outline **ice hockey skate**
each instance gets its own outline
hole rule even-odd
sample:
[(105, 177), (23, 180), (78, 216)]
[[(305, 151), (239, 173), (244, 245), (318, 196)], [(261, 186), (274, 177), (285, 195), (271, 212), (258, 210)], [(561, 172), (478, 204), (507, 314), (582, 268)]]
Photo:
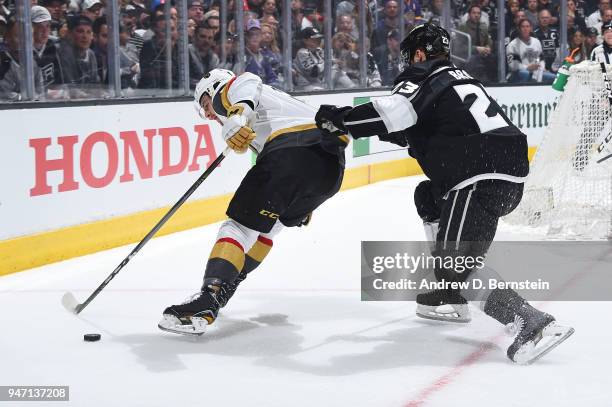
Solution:
[(528, 318), (524, 318), (519, 315), (515, 316), (515, 322), (509, 326), (510, 333), (516, 332), (516, 337), (514, 341), (507, 351), (507, 356), (513, 361), (518, 364), (525, 365), (531, 364), (545, 355), (565, 340), (574, 333), (574, 328), (558, 325), (553, 316), (538, 311), (538, 314)]
[(466, 300), (455, 290), (435, 290), (426, 293), (418, 294), (416, 300), (417, 304), (416, 315), (422, 318), (441, 321), (463, 323), (467, 323), (471, 321), (471, 314)]
[(207, 326), (213, 323), (217, 316), (220, 305), (215, 292), (210, 288), (206, 287), (203, 291), (195, 294), (182, 304), (178, 305), (173, 305), (165, 309), (163, 313), (163, 317), (158, 326), (161, 330), (184, 335), (199, 336), (205, 333)]

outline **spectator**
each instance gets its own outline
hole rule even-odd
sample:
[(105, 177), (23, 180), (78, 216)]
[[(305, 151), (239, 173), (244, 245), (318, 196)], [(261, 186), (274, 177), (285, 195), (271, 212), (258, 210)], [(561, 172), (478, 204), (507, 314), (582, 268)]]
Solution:
[(575, 8), (576, 15), (580, 17), (585, 23), (586, 25), (586, 19), (587, 15), (586, 12), (587, 4), (586, 0), (574, 0), (576, 9)]
[(481, 21), (487, 21), (488, 28), (491, 30), (497, 27), (497, 11), (495, 2), (491, 2), (490, 0), (480, 0), (481, 12)]
[(526, 14), (520, 10), (520, 8), (518, 0), (508, 0), (506, 13), (504, 14), (505, 22), (505, 36), (511, 40), (515, 38), (511, 36), (513, 29), (517, 29), (517, 24), (520, 19), (516, 17), (520, 13), (522, 13), (522, 18), (526, 18)]
[(138, 18), (137, 9), (133, 6), (128, 4), (120, 9), (120, 22), (131, 29), (135, 29), (137, 26)]
[(261, 24), (267, 24), (273, 27), (274, 31), (278, 33), (279, 27), (279, 21), (272, 15), (264, 15), (260, 20)]
[(597, 42), (599, 43), (597, 44), (601, 44), (604, 42), (603, 39), (603, 25), (604, 25), (609, 22), (612, 21), (612, 9), (609, 8), (604, 11), (602, 18), (602, 24), (595, 28), (597, 28), (599, 33)]
[(170, 19), (171, 31), (170, 43), (172, 48), (171, 57), (171, 83), (167, 82), (166, 60), (168, 56), (166, 40), (166, 23), (164, 15), (159, 15), (154, 19), (153, 26), (154, 36), (149, 40), (145, 41), (141, 52), (140, 59), (141, 78), (138, 84), (139, 88), (152, 89), (164, 89), (177, 87), (178, 81), (178, 64), (176, 44), (178, 37), (175, 19)]
[(0, 15), (0, 45), (4, 42), (4, 38), (6, 31), (7, 23), (6, 18), (2, 15)]
[(221, 34), (219, 31), (214, 38), (215, 42), (215, 46), (214, 51), (221, 59), (222, 53), (221, 49), (222, 45), (225, 47), (225, 62), (220, 60), (219, 68), (233, 70), (235, 65), (237, 61), (237, 36), (229, 31), (226, 34), (226, 40), (224, 46), (221, 42)]
[(529, 20), (532, 25), (533, 26), (537, 26), (538, 22), (538, 0), (528, 0), (526, 9), (524, 10), (526, 18)]
[(354, 20), (352, 16), (344, 14), (346, 15), (339, 15), (336, 20), (336, 31), (339, 33), (344, 33), (348, 35), (355, 41), (357, 41), (359, 37), (358, 31), (354, 24)]
[(139, 9), (136, 9), (137, 18), (136, 25), (136, 31), (142, 38), (144, 33), (150, 26), (151, 24), (151, 13), (147, 11), (148, 12), (142, 12), (141, 14)]
[(190, 0), (188, 3), (188, 18), (194, 20), (198, 25), (204, 22), (204, 10), (203, 6), (202, 1), (198, 0)]
[(591, 56), (591, 60), (608, 64), (612, 64), (612, 21), (602, 24), (603, 43), (595, 47), (592, 52)]
[(54, 37), (58, 39), (61, 37), (59, 32), (62, 25), (66, 23), (66, 17), (65, 10), (66, 4), (64, 0), (40, 0), (39, 3), (42, 6), (48, 9), (52, 18), (50, 26), (50, 36)]
[(484, 83), (490, 81), (489, 69), (494, 63), (492, 56), (492, 40), (487, 30), (487, 26), (481, 22), (481, 9), (479, 5), (473, 4), (468, 10), (469, 17), (465, 24), (458, 27), (458, 30), (469, 35), (471, 39), (471, 56), (467, 63), (468, 72), (472, 74)]
[(148, 10), (150, 10), (146, 5), (144, 1), (142, 0), (131, 0), (126, 7), (131, 6), (136, 10), (137, 18), (138, 16), (139, 19), (142, 14), (148, 14)]
[(418, 17), (411, 11), (404, 13), (404, 19), (405, 29), (407, 33), (411, 30), (422, 21), (422, 17)]
[(473, 6), (477, 6), (479, 8), (480, 12), (479, 23), (484, 25), (487, 31), (489, 28), (489, 14), (485, 13), (482, 11), (482, 7), (479, 2), (473, 2), (468, 8), (464, 14), (460, 17), (459, 24), (460, 26), (466, 23), (467, 23), (470, 18), (470, 11)]
[(610, 0), (599, 0), (598, 9), (587, 17), (586, 22), (587, 27), (596, 27), (601, 34), (602, 17), (605, 11), (610, 8)]
[[(382, 80), (379, 68), (374, 56), (372, 52), (370, 52), (370, 42), (368, 38), (366, 38), (366, 79), (365, 86), (369, 88), (372, 87), (382, 87)], [(354, 81), (355, 85), (360, 85), (360, 81), (357, 77)], [(357, 44), (358, 43), (354, 43), (356, 49)]]
[(558, 22), (558, 15), (557, 6), (552, 3), (551, 0), (538, 0), (539, 4), (538, 9), (540, 11), (544, 10), (548, 10), (551, 16), (550, 21), (550, 25), (555, 26), (557, 26)]
[(42, 78), (42, 84), (48, 97), (52, 98), (61, 97), (61, 94), (57, 90), (63, 82), (61, 67), (58, 55), (58, 50), (54, 41), (50, 37), (50, 30), (51, 16), (49, 12), (46, 8), (39, 6), (33, 6), (31, 10), (33, 45), (34, 59), (41, 72)]
[[(158, 4), (154, 9), (153, 17), (153, 21), (155, 21), (158, 16), (165, 16), (165, 4)], [(178, 11), (175, 6), (171, 6), (170, 9), (170, 18), (175, 21), (175, 24), (178, 20)]]
[(575, 63), (579, 63), (583, 61), (588, 60), (588, 55), (586, 51), (585, 42), (585, 37), (582, 31), (572, 29), (568, 34), (569, 50), (580, 49), (577, 53), (574, 54), (574, 59)]
[(403, 10), (404, 14), (412, 13), (416, 18), (416, 19), (420, 21), (422, 19), (422, 15), (421, 4), (419, 0), (404, 0), (404, 8)]
[(553, 72), (558, 71), (558, 66), (553, 67), (553, 63), (559, 58), (559, 36), (558, 31), (550, 26), (551, 16), (548, 10), (544, 9), (539, 12), (538, 18), (539, 24), (534, 31), (534, 36), (541, 42), (543, 56), (545, 63), (546, 70)]
[(585, 42), (585, 47), (586, 55), (590, 56), (593, 50), (598, 44), (597, 45), (598, 36), (598, 32), (596, 28), (592, 27), (587, 29), (586, 33)]
[(190, 77), (190, 86), (193, 89), (206, 73), (218, 67), (219, 63), (219, 59), (213, 50), (214, 44), (214, 33), (212, 29), (206, 25), (202, 24), (196, 28), (194, 38), (194, 43), (189, 45)]
[[(324, 89), (324, 68), (325, 64), (324, 59), (324, 53), (321, 44), (322, 35), (314, 28), (310, 27), (303, 30), (300, 34), (303, 44), (303, 48), (300, 48), (294, 61), (295, 73), (295, 81), (298, 88), (305, 91), (320, 90)], [(339, 68), (337, 61), (333, 61), (331, 68), (332, 88), (347, 88), (354, 87), (353, 83), (346, 73)]]
[(245, 72), (250, 72), (260, 77), (264, 84), (279, 87), (278, 79), (272, 68), (270, 61), (261, 53), (261, 26), (259, 20), (255, 19), (247, 21), (247, 29), (245, 41), (246, 62), (245, 67)]
[[(356, 7), (355, 6), (355, 0), (345, 0), (338, 2), (336, 6), (335, 15), (352, 15)], [(376, 2), (379, 3), (379, 1)]]
[(119, 42), (120, 64), (121, 86), (122, 89), (136, 88), (140, 71), (139, 56), (139, 52), (135, 45), (130, 42), (130, 35), (125, 25), (120, 24), (119, 31)]
[(267, 58), (271, 65), (273, 71), (277, 77), (278, 82), (281, 84), (284, 80), (283, 76), (282, 57), (276, 36), (276, 31), (274, 27), (268, 24), (262, 23), (261, 26), (262, 31), (261, 46), (261, 51), (265, 58)]
[(511, 41), (506, 48), (506, 53), (509, 63), (510, 74), (509, 77), (510, 82), (519, 83), (523, 83), (531, 81), (550, 83), (554, 80), (555, 75), (550, 72), (545, 71), (545, 63), (542, 57), (542, 48), (538, 39), (531, 36), (532, 32), (532, 26), (528, 19), (523, 19), (518, 24), (519, 30), (518, 37)]
[[(0, 51), (0, 100), (15, 101), (19, 101), (23, 98), (21, 86), (24, 80), (20, 64), (19, 53), (19, 25), (14, 16), (8, 16), (4, 40), (5, 49)], [(43, 98), (43, 83), (40, 69), (36, 64), (34, 71), (35, 98)]]
[(337, 32), (332, 39), (332, 55), (334, 62), (338, 69), (346, 73), (353, 83), (359, 83), (359, 55), (356, 51), (356, 45), (354, 40), (349, 34), (342, 32)]
[(382, 85), (385, 86), (392, 86), (396, 77), (398, 76), (401, 71), (400, 38), (399, 32), (396, 28), (388, 32), (386, 44), (375, 49), (374, 54), (381, 77)]
[(84, 0), (82, 4), (82, 10), (81, 15), (88, 18), (94, 23), (101, 15), (103, 4), (98, 0)]
[(263, 3), (264, 3), (264, 0), (249, 0), (247, 1), (248, 5), (248, 9), (256, 14), (256, 18), (257, 18), (261, 15)]
[(93, 37), (92, 26), (92, 22), (89, 18), (82, 16), (73, 16), (68, 22), (68, 39), (61, 42), (59, 48), (59, 57), (63, 75), (65, 82), (69, 85), (71, 97), (93, 97), (98, 95), (98, 86), (100, 79), (98, 72), (98, 67), (95, 54), (91, 49)]
[(66, 21), (64, 21), (61, 25), (58, 32), (59, 37), (58, 39), (60, 42), (64, 40), (68, 40), (68, 36), (69, 32), (68, 27), (68, 22)]
[[(518, 25), (521, 20), (526, 19), (525, 12), (521, 10), (518, 10), (514, 16), (513, 22), (509, 32), (509, 41), (511, 41), (518, 37), (519, 33), (519, 27)], [(508, 27), (505, 29), (508, 30)]]
[(568, 30), (572, 28), (582, 30), (583, 34), (586, 33), (587, 28), (583, 17), (578, 11), (575, 0), (567, 0), (568, 8)]
[(211, 28), (212, 30), (215, 35), (218, 31), (219, 33), (220, 25), (220, 16), (218, 11), (214, 10), (211, 10), (204, 14), (204, 24)]
[(83, 0), (66, 0), (66, 4), (64, 7), (64, 13), (65, 11), (68, 16), (71, 16), (76, 15), (81, 13), (81, 8)]
[(195, 32), (196, 28), (198, 25), (193, 19), (189, 18), (187, 24), (187, 28), (188, 42), (189, 44), (193, 44)]
[(303, 4), (302, 0), (292, 0), (291, 4), (292, 20), (292, 32), (297, 33), (301, 32), (304, 28), (312, 26), (311, 22), (304, 16), (303, 8)]
[(129, 36), (129, 42), (137, 49), (139, 54), (143, 46), (144, 40), (142, 36), (137, 32), (137, 10), (133, 5), (128, 5), (123, 9), (121, 11), (121, 20), (124, 27), (125, 31)]
[(312, 2), (305, 3), (303, 10), (304, 17), (305, 21), (302, 26), (306, 25), (306, 27), (313, 27), (320, 31), (322, 30), (322, 23), (323, 17), (319, 14), (317, 10), (317, 6), (316, 2)]
[(261, 19), (273, 17), (276, 21), (279, 17), (280, 18), (276, 2), (276, 0), (265, 0), (263, 3), (262, 8)]
[(388, 32), (393, 29), (399, 29), (400, 20), (399, 9), (399, 4), (397, 0), (387, 0), (384, 6), (382, 17), (378, 22), (373, 35), (373, 46), (377, 47), (385, 43)]
[(94, 35), (92, 49), (95, 55), (98, 68), (98, 75), (102, 83), (108, 83), (108, 58), (107, 54), (108, 42), (108, 27), (106, 17), (100, 17), (94, 21), (92, 30)]
[(430, 0), (430, 6), (428, 11), (423, 13), (423, 18), (425, 21), (439, 26), (441, 23), (443, 11), (444, 4), (444, 0)]
[(300, 36), (304, 47), (298, 50), (294, 63), (296, 74), (296, 85), (303, 90), (309, 91), (312, 90), (320, 90), (324, 89), (323, 75), (324, 71), (324, 55), (321, 43), (322, 36), (319, 31), (309, 26), (300, 32)]

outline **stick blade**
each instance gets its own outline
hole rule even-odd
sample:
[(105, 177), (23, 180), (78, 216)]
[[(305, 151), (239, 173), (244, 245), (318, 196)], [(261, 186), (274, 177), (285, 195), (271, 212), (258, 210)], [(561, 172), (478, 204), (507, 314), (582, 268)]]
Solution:
[(78, 313), (77, 309), (79, 305), (79, 304), (77, 300), (74, 295), (70, 292), (67, 292), (63, 295), (62, 300), (62, 305), (70, 312), (76, 314)]

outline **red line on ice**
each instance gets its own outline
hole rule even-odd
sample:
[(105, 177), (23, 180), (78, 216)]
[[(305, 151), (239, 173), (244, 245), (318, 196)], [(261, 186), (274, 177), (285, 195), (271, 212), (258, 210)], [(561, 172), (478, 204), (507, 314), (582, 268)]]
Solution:
[(407, 403), (404, 407), (419, 407), (434, 393), (438, 392), (452, 382), (465, 369), (483, 358), (485, 354), (494, 348), (494, 344), (503, 337), (503, 334), (499, 334), (487, 341), (487, 344), (482, 346), (477, 350), (469, 354), (447, 373), (441, 376), (425, 388), (412, 400)]

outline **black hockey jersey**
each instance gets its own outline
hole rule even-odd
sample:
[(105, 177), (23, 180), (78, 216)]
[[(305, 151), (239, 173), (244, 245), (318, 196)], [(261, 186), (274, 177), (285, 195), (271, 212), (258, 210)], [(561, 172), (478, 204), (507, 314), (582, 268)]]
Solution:
[(552, 65), (557, 57), (559, 46), (559, 36), (558, 31), (554, 28), (550, 27), (545, 31), (539, 27), (534, 30), (534, 36), (540, 41), (542, 48), (542, 55), (545, 61), (545, 66), (547, 70), (552, 71)]
[(58, 52), (58, 49), (56, 45), (52, 40), (48, 40), (41, 52), (34, 49), (34, 59), (38, 66), (40, 67), (43, 79), (43, 84), (45, 88), (51, 85), (58, 85), (64, 83)]
[(399, 75), (391, 96), (380, 97), (345, 112), (343, 123), (352, 137), (356, 139), (378, 135), (381, 140), (409, 147), (409, 154), (417, 159), (425, 174), (443, 191), (461, 188), (482, 179), (500, 179), (512, 182), (524, 182), (529, 170), (527, 155), (527, 137), (515, 127), (497, 104), (486, 92), (479, 82), (464, 71), (457, 68), (447, 61), (438, 59), (412, 65)]

